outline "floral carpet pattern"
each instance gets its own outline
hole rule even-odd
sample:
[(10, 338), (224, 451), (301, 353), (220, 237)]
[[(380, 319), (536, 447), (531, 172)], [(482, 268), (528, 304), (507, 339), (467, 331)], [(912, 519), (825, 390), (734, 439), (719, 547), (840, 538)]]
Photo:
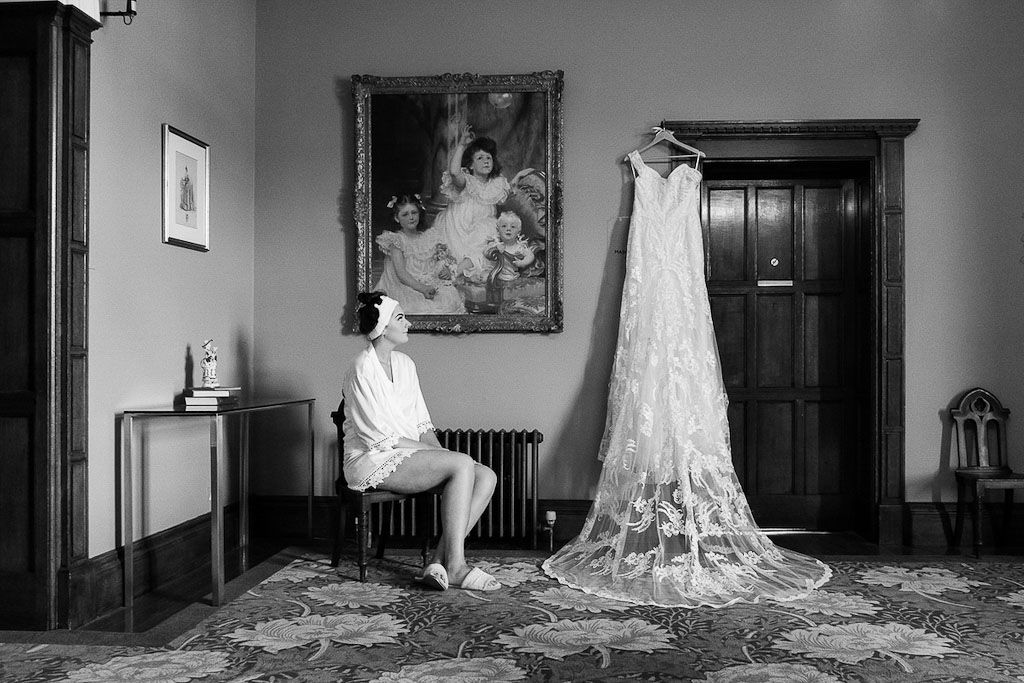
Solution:
[(831, 683), (839, 681), (1024, 681), (1024, 564), (1002, 561), (931, 560), (829, 561), (834, 579), (808, 597), (794, 601), (689, 609), (637, 606), (575, 592), (544, 576), (536, 558), (475, 558), (474, 563), (495, 576), (506, 587), (490, 594), (462, 590), (430, 591), (413, 582), (413, 566), (385, 560), (371, 566), (366, 584), (330, 567), (324, 556), (307, 554), (296, 560), (164, 647), (0, 644), (0, 680), (90, 683), (142, 680), (159, 683), (310, 681), (679, 681), (785, 683)]

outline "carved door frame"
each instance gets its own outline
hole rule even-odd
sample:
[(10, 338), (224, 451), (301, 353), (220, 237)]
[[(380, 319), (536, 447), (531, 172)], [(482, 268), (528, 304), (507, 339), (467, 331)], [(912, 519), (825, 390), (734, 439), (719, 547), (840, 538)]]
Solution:
[(0, 628), (34, 630), (78, 627), (92, 618), (91, 603), (94, 590), (88, 555), (88, 412), (87, 407), (88, 199), (89, 117), (91, 33), (102, 25), (77, 7), (54, 2), (0, 3), (0, 32), (7, 112), (1, 124), (4, 141), (18, 140), (0, 177), (16, 190), (6, 192), (0, 202), (0, 249), (8, 258), (4, 275), (14, 283), (4, 290), (1, 304), (14, 313), (5, 317), (3, 324), (11, 326), (12, 351), (6, 361), (24, 366), (23, 373), (5, 376), (0, 391), (0, 421), (3, 432), (4, 486), (0, 486), (11, 515), (3, 520), (6, 536), (0, 546), (8, 563), (0, 571)]
[(863, 160), (870, 162), (873, 200), (871, 234), (871, 291), (870, 314), (872, 347), (870, 351), (871, 380), (870, 415), (872, 532), (880, 545), (903, 545), (905, 449), (904, 270), (904, 138), (916, 129), (919, 119), (841, 119), (835, 120), (739, 121), (662, 121), (661, 126), (708, 154), (707, 161), (726, 160), (734, 161)]

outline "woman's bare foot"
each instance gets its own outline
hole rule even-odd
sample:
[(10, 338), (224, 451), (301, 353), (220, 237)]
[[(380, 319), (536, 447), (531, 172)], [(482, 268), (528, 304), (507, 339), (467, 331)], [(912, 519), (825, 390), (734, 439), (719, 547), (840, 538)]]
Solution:
[(463, 563), (459, 566), (445, 567), (448, 573), (450, 584), (455, 585), (461, 585), (464, 578), (468, 575), (472, 568), (467, 563)]

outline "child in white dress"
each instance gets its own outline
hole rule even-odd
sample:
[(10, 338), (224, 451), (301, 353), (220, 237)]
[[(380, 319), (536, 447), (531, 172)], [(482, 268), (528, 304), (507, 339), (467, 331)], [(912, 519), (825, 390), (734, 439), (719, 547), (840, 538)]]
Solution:
[(446, 261), (447, 254), (438, 231), (433, 228), (425, 229), (424, 214), (418, 195), (404, 195), (390, 199), (388, 206), (399, 229), (382, 233), (375, 241), (387, 258), (384, 270), (375, 287), (400, 303), (407, 314), (461, 314), (465, 312), (461, 296), (451, 282), (454, 274)]
[(458, 264), (457, 274), (471, 281), (482, 282), (490, 270), (485, 255), (488, 239), (495, 234), (497, 206), (508, 198), (512, 187), (503, 175), (497, 157), (497, 147), (495, 141), (486, 137), (475, 138), (469, 127), (464, 126), (449, 161), (449, 167), (442, 177), (441, 192), (449, 199), (449, 204), (436, 217), (433, 227), (439, 234)]

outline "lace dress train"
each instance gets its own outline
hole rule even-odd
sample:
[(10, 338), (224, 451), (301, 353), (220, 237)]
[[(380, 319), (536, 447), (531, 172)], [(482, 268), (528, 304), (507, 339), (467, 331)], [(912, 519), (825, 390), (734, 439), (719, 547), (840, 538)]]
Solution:
[(731, 463), (726, 397), (704, 277), (703, 248), (698, 208), (700, 172), (682, 165), (664, 179), (634, 152), (630, 156), (636, 180), (618, 339), (609, 391), (607, 422), (598, 457), (604, 462), (595, 497), (581, 533), (542, 564), (546, 573), (566, 585), (600, 596), (636, 603), (676, 607), (719, 606), (768, 598), (785, 601), (802, 597), (831, 578), (830, 569), (818, 560), (776, 546), (756, 525)]

